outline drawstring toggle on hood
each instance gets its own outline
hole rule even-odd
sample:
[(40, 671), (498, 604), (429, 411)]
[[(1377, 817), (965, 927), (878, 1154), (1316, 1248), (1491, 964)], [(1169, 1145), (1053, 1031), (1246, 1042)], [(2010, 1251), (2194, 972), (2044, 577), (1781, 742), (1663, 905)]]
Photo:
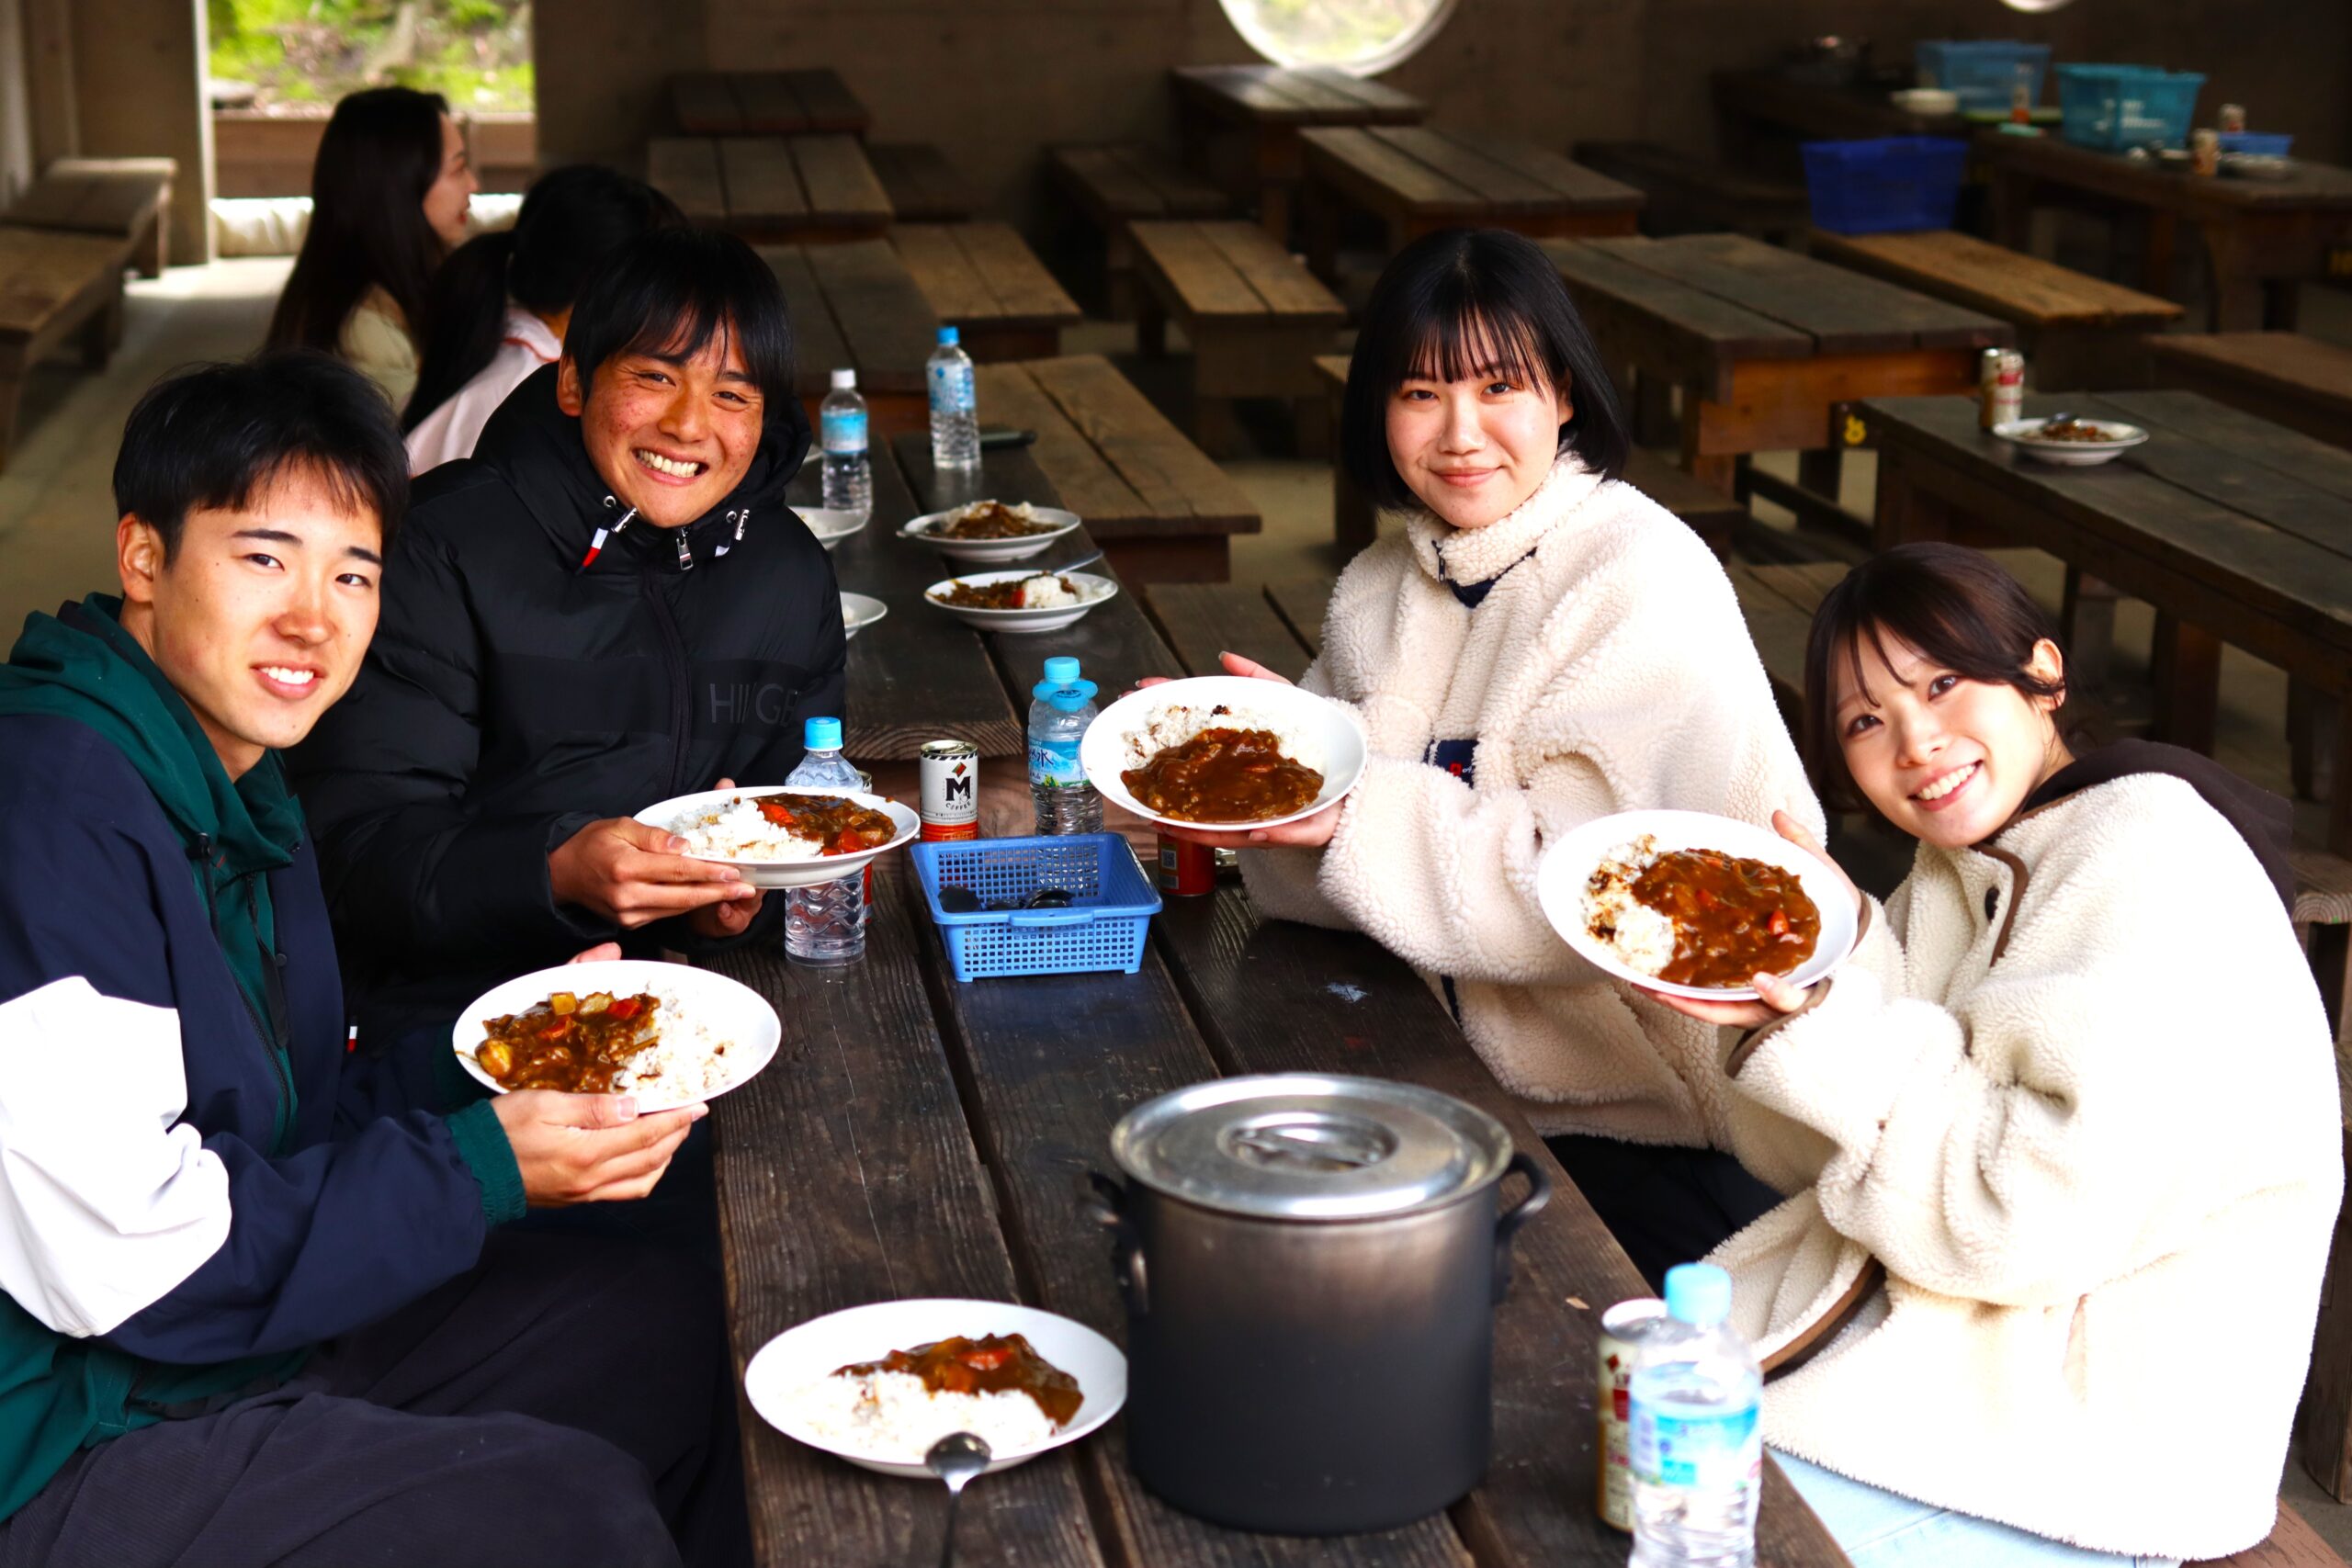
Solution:
[[(584, 571), (599, 557), (609, 539), (622, 532), (638, 514), (638, 508), (630, 507), (609, 527), (598, 526), (589, 547), (576, 570)], [(618, 505), (617, 497), (608, 494), (604, 499), (604, 504), (608, 511)]]

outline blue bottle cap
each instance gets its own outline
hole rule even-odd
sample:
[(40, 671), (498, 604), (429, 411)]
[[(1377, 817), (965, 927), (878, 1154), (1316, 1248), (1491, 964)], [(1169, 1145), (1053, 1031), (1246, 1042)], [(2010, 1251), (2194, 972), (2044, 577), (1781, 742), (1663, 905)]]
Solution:
[(1068, 684), (1078, 681), (1081, 672), (1080, 660), (1073, 656), (1048, 657), (1043, 663), (1043, 674), (1046, 681), (1057, 684)]
[(1731, 1281), (1728, 1273), (1719, 1266), (1702, 1263), (1679, 1265), (1668, 1269), (1665, 1281), (1665, 1299), (1669, 1315), (1678, 1321), (1702, 1328), (1715, 1326), (1727, 1317), (1731, 1303)]
[(956, 345), (959, 344), (959, 330), (956, 326), (947, 325), (938, 328), (937, 343), (942, 345)]
[(818, 750), (839, 750), (842, 745), (842, 723), (838, 717), (810, 717), (804, 722), (804, 749), (812, 751)]
[(1075, 713), (1095, 696), (1099, 689), (1095, 682), (1081, 678), (1080, 662), (1075, 657), (1057, 656), (1044, 660), (1044, 678), (1033, 687), (1033, 696), (1045, 701), (1063, 712)]

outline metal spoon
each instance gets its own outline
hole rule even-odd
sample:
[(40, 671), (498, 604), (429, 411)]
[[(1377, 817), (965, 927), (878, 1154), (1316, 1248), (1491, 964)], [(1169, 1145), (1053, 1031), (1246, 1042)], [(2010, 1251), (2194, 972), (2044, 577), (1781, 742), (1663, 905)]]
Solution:
[(971, 1479), (987, 1470), (992, 1452), (985, 1441), (972, 1433), (955, 1433), (939, 1439), (926, 1454), (925, 1466), (946, 1483), (950, 1496), (940, 1558), (940, 1568), (950, 1568), (954, 1554), (956, 1513), (962, 1491)]
[(1073, 562), (1034, 574), (1059, 576), (1092, 564), (1102, 559), (1105, 552), (1102, 547), (1094, 552)]

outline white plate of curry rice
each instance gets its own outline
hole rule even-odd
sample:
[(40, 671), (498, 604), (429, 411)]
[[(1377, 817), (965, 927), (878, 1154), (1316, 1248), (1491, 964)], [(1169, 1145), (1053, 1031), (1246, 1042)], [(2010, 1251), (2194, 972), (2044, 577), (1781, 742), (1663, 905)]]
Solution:
[[(917, 812), (886, 797), (858, 792), (788, 785), (743, 787), (699, 792), (661, 802), (636, 814), (637, 821), (677, 834), (687, 840), (686, 856), (736, 865), (745, 882), (765, 890), (814, 886), (856, 874), (883, 852), (909, 842), (921, 829)], [(835, 823), (831, 818), (851, 816), (844, 808), (827, 807), (807, 821), (791, 803), (795, 796), (849, 802), (888, 820), (889, 838), (878, 843), (872, 840), (881, 830), (881, 821)], [(864, 841), (842, 849), (843, 826)]]
[(1537, 893), (1547, 919), (1574, 950), (1619, 980), (1702, 1001), (1755, 999), (1751, 978), (1756, 972), (1781, 973), (1801, 988), (1829, 975), (1849, 956), (1857, 941), (1860, 922), (1852, 896), (1833, 868), (1767, 828), (1706, 813), (1660, 809), (1625, 812), (1587, 822), (1553, 842), (1538, 868)]
[[(747, 987), (712, 971), (652, 960), (623, 959), (554, 966), (504, 981), (469, 1003), (452, 1028), (453, 1047), (463, 1070), (498, 1094), (523, 1087), (631, 1094), (641, 1114), (697, 1103), (743, 1084), (774, 1059), (781, 1042), (780, 1020), (772, 1006)], [(582, 1081), (575, 1073), (594, 1074), (598, 1058), (617, 1061), (624, 1078)], [(534, 1061), (528, 1044), (517, 1051), (516, 1040), (563, 1047), (565, 1060)], [(606, 1043), (617, 1032), (639, 1047), (621, 1057)], [(514, 1021), (494, 1031), (508, 1049), (482, 1057), (498, 1020)]]
[(846, 639), (855, 637), (861, 629), (876, 622), (888, 614), (888, 606), (883, 601), (869, 595), (844, 592), (840, 594)]
[(1996, 423), (1991, 434), (2014, 445), (2039, 460), (2059, 466), (2094, 466), (2109, 462), (2122, 452), (2149, 441), (2149, 432), (2138, 426), (2118, 421), (2070, 417), (2062, 423), (2042, 417)]
[(1354, 788), (1363, 771), (1368, 745), (1359, 720), (1350, 708), (1290, 684), (1247, 677), (1211, 676), (1165, 682), (1124, 696), (1101, 713), (1081, 740), (1080, 757), (1086, 776), (1104, 799), (1156, 823), (1241, 831), (1295, 821), (1336, 805)]
[(1062, 629), (1082, 618), (1091, 609), (1114, 596), (1119, 590), (1114, 579), (1082, 572), (1040, 573), (1016, 569), (967, 574), (932, 584), (924, 591), (927, 601), (979, 630), (1001, 632), (1042, 632)]
[(899, 530), (903, 537), (926, 545), (958, 564), (984, 566), (1000, 565), (1034, 557), (1077, 528), (1081, 520), (1077, 513), (1060, 508), (985, 500), (913, 518)]
[[(1003, 1470), (1097, 1430), (1123, 1406), (1126, 1390), (1126, 1364), (1121, 1351), (1102, 1335), (1069, 1318), (1012, 1303), (932, 1298), (875, 1303), (813, 1318), (773, 1338), (755, 1354), (744, 1371), (745, 1393), (755, 1411), (778, 1431), (869, 1470), (909, 1478), (929, 1478), (922, 1456), (940, 1437), (970, 1430), (990, 1444), (989, 1472)], [(1033, 1395), (1012, 1389), (986, 1389), (978, 1394), (933, 1388), (935, 1380), (910, 1371), (879, 1375), (865, 1370), (898, 1351), (914, 1351), (960, 1337), (971, 1340), (1016, 1335), (1054, 1371), (1074, 1380), (1080, 1404), (1057, 1425)], [(986, 1359), (1010, 1348), (1000, 1343), (975, 1359)], [(1056, 1382), (1066, 1403), (1068, 1384)]]
[(831, 551), (844, 539), (863, 530), (870, 519), (870, 513), (817, 507), (796, 507), (795, 513), (827, 551)]

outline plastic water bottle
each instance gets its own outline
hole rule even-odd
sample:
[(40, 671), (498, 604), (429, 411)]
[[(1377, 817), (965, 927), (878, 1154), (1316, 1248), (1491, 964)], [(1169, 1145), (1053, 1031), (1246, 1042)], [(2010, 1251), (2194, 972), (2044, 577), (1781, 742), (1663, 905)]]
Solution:
[[(809, 886), (786, 889), (786, 950), (789, 960), (817, 966), (847, 964), (862, 958), (865, 945), (865, 874), (861, 872)], [(786, 779), (787, 784), (853, 794), (862, 790), (862, 777), (842, 754), (842, 721), (833, 717), (811, 717), (804, 724), (804, 757)]]
[(974, 470), (980, 465), (974, 370), (971, 359), (959, 345), (958, 328), (944, 325), (938, 330), (938, 346), (926, 363), (932, 457), (934, 469)]
[(868, 518), (872, 505), (872, 485), (868, 454), (868, 419), (866, 403), (855, 389), (855, 370), (838, 368), (831, 371), (831, 390), (820, 408), (822, 502), (825, 508)]
[(1725, 1324), (1731, 1302), (1731, 1278), (1716, 1265), (1690, 1264), (1669, 1269), (1665, 1280), (1668, 1319), (1641, 1341), (1630, 1387), (1630, 1438), (1634, 1510), (1633, 1568), (1752, 1568), (1755, 1559), (1755, 1527), (1761, 1476), (1760, 1371), (1746, 1341)]
[(1086, 779), (1080, 759), (1080, 741), (1096, 716), (1096, 683), (1081, 679), (1079, 660), (1057, 656), (1044, 660), (1044, 679), (1035, 686), (1027, 723), (1029, 774), (1035, 817), (1035, 831), (1040, 835), (1092, 833), (1103, 830), (1100, 795)]

